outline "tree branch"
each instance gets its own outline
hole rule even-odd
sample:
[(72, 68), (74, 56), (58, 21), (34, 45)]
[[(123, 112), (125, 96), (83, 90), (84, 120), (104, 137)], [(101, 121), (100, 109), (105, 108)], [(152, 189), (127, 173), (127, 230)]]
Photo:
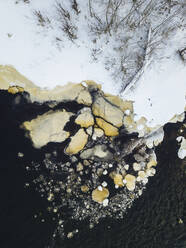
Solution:
[(144, 59), (142, 67), (140, 68), (133, 78), (131, 82), (128, 83), (124, 89), (121, 89), (120, 93), (120, 97), (123, 97), (136, 83), (142, 75), (144, 72), (146, 67), (149, 65), (150, 61), (149, 57), (151, 52), (151, 27), (149, 27), (147, 40), (147, 44), (146, 46)]

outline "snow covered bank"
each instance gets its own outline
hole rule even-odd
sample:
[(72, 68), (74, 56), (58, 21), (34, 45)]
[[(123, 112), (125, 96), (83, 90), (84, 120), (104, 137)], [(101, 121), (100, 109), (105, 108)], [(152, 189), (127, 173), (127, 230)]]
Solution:
[[(85, 16), (88, 16), (88, 2), (84, 1), (78, 1), (82, 15), (71, 14), (72, 21), (78, 28), (77, 33), (78, 39), (71, 43), (59, 27), (60, 22), (56, 13), (56, 6), (52, 0), (45, 1), (33, 0), (28, 3), (20, 0), (17, 1), (7, 0), (0, 2), (0, 21), (2, 24), (0, 30), (0, 41), (1, 53), (0, 64), (5, 65), (12, 65), (22, 74), (37, 85), (41, 87), (53, 88), (57, 85), (63, 85), (69, 82), (73, 82), (78, 83), (84, 80), (93, 80), (101, 84), (104, 91), (113, 94), (119, 94), (122, 84), (130, 78), (135, 72), (137, 68), (135, 59), (136, 54), (142, 56), (146, 39), (146, 30), (136, 28), (137, 32), (127, 30), (127, 34), (124, 38), (119, 32), (117, 38), (108, 34), (99, 35), (95, 44), (94, 42), (95, 34), (89, 33), (86, 23)], [(174, 29), (169, 37), (158, 42), (158, 36), (151, 41), (158, 44), (151, 58), (152, 60), (150, 64), (146, 69), (144, 75), (139, 79), (134, 91), (130, 92), (122, 97), (135, 101), (134, 107), (137, 117), (142, 115), (146, 117), (151, 125), (163, 124), (172, 118), (173, 115), (183, 112), (185, 104), (186, 81), (185, 77), (186, 73), (186, 67), (181, 60), (177, 51), (185, 46), (186, 36), (186, 30), (181, 16), (177, 15), (173, 20), (172, 24)], [(50, 23), (43, 26), (39, 25), (37, 17), (34, 13), (36, 11), (49, 19)], [(160, 20), (148, 16), (155, 28), (159, 24)], [(121, 76), (121, 60), (126, 57), (122, 64), (122, 68), (128, 71), (123, 79)], [(120, 14), (124, 15), (123, 9), (129, 10), (130, 4), (130, 0), (126, 8), (119, 8)], [(99, 0), (92, 6), (95, 10), (99, 10)], [(105, 18), (100, 15), (105, 5), (101, 5), (99, 14), (101, 18)], [(173, 7), (169, 14), (165, 13), (169, 17), (175, 12)], [(96, 25), (95, 21), (87, 20), (87, 23)], [(121, 44), (125, 39), (125, 46), (120, 50)], [(159, 28), (164, 30), (167, 24), (166, 23)], [(69, 4), (65, 3), (66, 10), (69, 10)], [(123, 54), (121, 57), (119, 52), (123, 49)], [(153, 7), (148, 5), (148, 0), (146, 2), (148, 8)], [(143, 26), (143, 19), (139, 25)], [(129, 41), (126, 40), (130, 37)], [(141, 42), (138, 41), (142, 38)]]

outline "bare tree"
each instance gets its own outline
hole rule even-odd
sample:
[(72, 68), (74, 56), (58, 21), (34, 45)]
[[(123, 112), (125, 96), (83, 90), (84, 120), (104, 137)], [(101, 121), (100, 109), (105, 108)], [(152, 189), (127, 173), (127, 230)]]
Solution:
[[(58, 15), (58, 17), (60, 21), (61, 26), (60, 29), (66, 34), (68, 38), (72, 41), (76, 39), (77, 39), (77, 33), (76, 35), (77, 27), (72, 23), (71, 16), (71, 15), (69, 11), (65, 9), (61, 3), (60, 2), (56, 2), (56, 8)], [(77, 10), (75, 11), (79, 10), (77, 8), (76, 1), (74, 1), (74, 5), (71, 6)]]

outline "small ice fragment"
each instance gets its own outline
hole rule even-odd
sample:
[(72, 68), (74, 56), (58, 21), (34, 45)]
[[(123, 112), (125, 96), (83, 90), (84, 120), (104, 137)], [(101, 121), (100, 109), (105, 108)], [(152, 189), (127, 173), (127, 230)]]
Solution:
[(19, 152), (18, 153), (18, 157), (23, 157), (25, 155), (23, 153)]
[(142, 194), (142, 190), (139, 190), (138, 193), (140, 197)]
[(184, 136), (180, 136), (175, 139), (179, 142), (181, 142), (183, 138), (183, 137)]
[(144, 129), (144, 125), (142, 124), (141, 124), (137, 126), (138, 131), (139, 130), (143, 130)]
[(86, 81), (85, 83), (84, 80), (81, 84), (85, 87), (87, 87)]
[(130, 110), (128, 108), (127, 111), (126, 109), (124, 113), (127, 115), (131, 114), (130, 113)]
[(107, 182), (104, 181), (102, 184), (103, 187), (106, 187), (107, 186)]
[(144, 184), (147, 184), (148, 182), (148, 178), (144, 178), (143, 181)]
[(107, 198), (103, 200), (103, 205), (104, 207), (108, 206), (109, 200)]
[(141, 165), (137, 163), (133, 163), (133, 167), (134, 171), (139, 171), (141, 169)]
[(186, 149), (182, 149), (180, 148), (178, 152), (178, 156), (180, 159), (184, 159), (186, 156)]
[(124, 179), (123, 178), (123, 183), (126, 184), (128, 182)]
[(67, 238), (72, 238), (73, 236), (73, 232), (69, 232), (67, 235)]
[(102, 186), (98, 186), (98, 190), (101, 191), (103, 190)]
[(129, 165), (127, 164), (124, 166), (125, 170), (128, 170), (129, 169)]
[(136, 180), (138, 181), (136, 182), (140, 182), (141, 180), (142, 179), (138, 176)]
[(137, 121), (139, 118), (136, 114), (133, 119), (135, 120), (133, 121)]

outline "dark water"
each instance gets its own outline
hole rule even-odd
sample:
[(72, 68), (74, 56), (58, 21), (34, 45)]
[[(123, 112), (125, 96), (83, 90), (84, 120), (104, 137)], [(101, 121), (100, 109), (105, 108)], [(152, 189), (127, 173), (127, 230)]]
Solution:
[[(48, 213), (47, 209), (49, 202), (41, 198), (32, 184), (32, 180), (38, 176), (36, 170), (28, 171), (24, 168), (33, 160), (41, 163), (44, 157), (44, 151), (33, 148), (29, 139), (25, 137), (24, 131), (18, 127), (23, 121), (31, 119), (49, 110), (47, 103), (43, 105), (29, 103), (28, 96), (24, 94), (11, 95), (4, 91), (0, 91), (0, 248), (24, 247), (25, 248), (43, 248), (47, 247), (62, 248), (72, 247), (81, 248), (90, 248), (94, 247), (110, 248), (114, 247), (131, 248), (186, 248), (186, 161), (178, 159), (177, 155), (178, 145), (176, 137), (180, 135), (186, 135), (186, 131), (180, 132), (183, 127), (183, 123), (172, 124), (168, 124), (164, 127), (165, 133), (165, 138), (163, 143), (156, 150), (158, 161), (157, 173), (149, 182), (146, 190), (140, 199), (138, 199), (122, 221), (118, 221), (109, 219), (105, 219), (92, 230), (87, 229), (87, 225), (82, 222), (76, 223), (79, 230), (79, 234), (75, 235), (73, 239), (62, 240), (58, 237), (54, 240), (50, 239), (56, 227), (57, 220), (55, 215)], [(23, 152), (25, 157), (21, 158), (17, 156), (18, 152)], [(19, 103), (15, 105), (15, 99), (18, 95), (20, 98)], [(30, 183), (30, 187), (25, 188), (25, 183)], [(37, 214), (37, 218), (33, 217)]]

